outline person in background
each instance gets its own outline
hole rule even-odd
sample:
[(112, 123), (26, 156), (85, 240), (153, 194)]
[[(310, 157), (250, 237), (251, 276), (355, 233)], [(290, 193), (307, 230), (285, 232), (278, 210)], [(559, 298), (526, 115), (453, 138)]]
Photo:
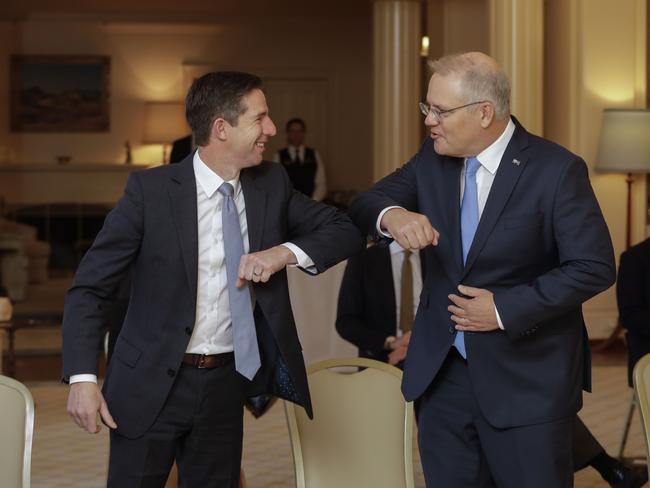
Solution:
[(192, 143), (192, 135), (190, 134), (173, 141), (169, 159), (170, 164), (178, 163), (185, 159), (192, 151), (193, 144)]
[(339, 294), (336, 323), (336, 329), (341, 337), (359, 348), (359, 356), (401, 366), (405, 357), (414, 317), (419, 301), (423, 281), (422, 266), (419, 253), (405, 250), (394, 240), (389, 246), (372, 245), (360, 253), (349, 258), (343, 277)]
[(276, 154), (274, 160), (282, 164), (286, 170), (293, 185), (300, 192), (317, 201), (322, 201), (327, 194), (325, 168), (317, 151), (313, 148), (305, 146), (306, 124), (301, 118), (291, 118), (286, 125), (287, 147), (280, 149)]
[[(620, 323), (626, 331), (626, 339), (628, 350), (628, 384), (632, 386), (632, 375), (633, 369), (638, 360), (646, 354), (650, 353), (650, 237), (625, 251), (621, 254), (619, 266), (616, 292)], [(650, 200), (649, 198), (647, 212), (650, 216)]]

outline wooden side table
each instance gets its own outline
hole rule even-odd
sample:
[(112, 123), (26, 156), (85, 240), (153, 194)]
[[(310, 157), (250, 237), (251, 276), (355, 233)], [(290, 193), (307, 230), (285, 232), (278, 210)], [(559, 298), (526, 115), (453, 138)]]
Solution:
[[(46, 327), (59, 327), (63, 317), (59, 314), (45, 314), (43, 315), (35, 315), (31, 317), (19, 317), (14, 316), (11, 321), (0, 322), (0, 333), (4, 333), (7, 339), (6, 370), (3, 374), (10, 377), (15, 377), (16, 354), (15, 349), (15, 334), (18, 330), (31, 328)], [(0, 360), (0, 370), (2, 367), (2, 361)], [(0, 359), (1, 359), (1, 348), (0, 350)]]

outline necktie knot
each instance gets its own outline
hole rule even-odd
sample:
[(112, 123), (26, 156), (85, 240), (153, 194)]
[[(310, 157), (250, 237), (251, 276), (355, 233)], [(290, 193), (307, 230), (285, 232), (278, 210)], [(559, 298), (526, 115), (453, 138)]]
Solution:
[(475, 157), (471, 157), (467, 159), (466, 168), (466, 172), (467, 176), (474, 176), (478, 170), (481, 164), (479, 160)]
[(217, 191), (220, 193), (225, 197), (230, 197), (232, 198), (234, 193), (234, 189), (232, 185), (227, 182), (223, 182), (220, 186)]

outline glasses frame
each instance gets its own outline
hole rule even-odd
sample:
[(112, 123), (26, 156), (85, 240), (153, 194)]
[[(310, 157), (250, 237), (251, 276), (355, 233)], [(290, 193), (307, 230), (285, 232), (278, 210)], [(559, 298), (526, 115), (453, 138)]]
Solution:
[(475, 105), (490, 102), (487, 100), (486, 100), (472, 102), (467, 104), (444, 110), (439, 110), (434, 108), (423, 102), (419, 102), (418, 105), (421, 113), (426, 117), (431, 114), (436, 121), (440, 123), (444, 119), (447, 114), (450, 114), (460, 109), (466, 108)]

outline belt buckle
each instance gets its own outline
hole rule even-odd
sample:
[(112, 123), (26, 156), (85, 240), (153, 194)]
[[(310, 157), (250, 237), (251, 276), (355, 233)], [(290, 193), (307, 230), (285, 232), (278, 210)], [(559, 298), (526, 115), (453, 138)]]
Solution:
[(204, 354), (202, 354), (198, 359), (196, 366), (199, 369), (204, 369), (206, 368), (205, 363), (207, 356)]

